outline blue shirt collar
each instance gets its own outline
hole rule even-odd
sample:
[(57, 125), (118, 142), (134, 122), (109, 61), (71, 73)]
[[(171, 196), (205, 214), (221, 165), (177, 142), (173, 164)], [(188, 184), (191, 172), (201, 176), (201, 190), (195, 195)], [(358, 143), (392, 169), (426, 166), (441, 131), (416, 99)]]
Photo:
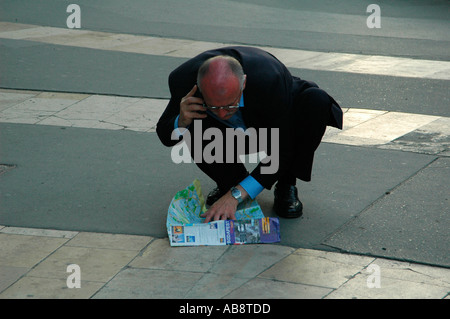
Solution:
[(244, 107), (244, 94), (242, 93), (239, 103), (239, 107)]

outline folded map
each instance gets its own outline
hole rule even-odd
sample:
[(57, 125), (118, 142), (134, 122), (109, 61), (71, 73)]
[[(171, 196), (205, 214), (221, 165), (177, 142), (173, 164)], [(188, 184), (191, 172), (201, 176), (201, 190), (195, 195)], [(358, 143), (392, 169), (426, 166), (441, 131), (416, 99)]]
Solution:
[(279, 222), (278, 218), (273, 218), (265, 217), (259, 205), (256, 200), (249, 200), (245, 201), (238, 206), (235, 216), (237, 220), (223, 220), (204, 223), (204, 218), (199, 216), (206, 211), (205, 201), (202, 194), (200, 182), (196, 179), (192, 184), (177, 193), (172, 200), (169, 207), (166, 225), (171, 246), (225, 245), (240, 244), (270, 243), (279, 242), (280, 238)]

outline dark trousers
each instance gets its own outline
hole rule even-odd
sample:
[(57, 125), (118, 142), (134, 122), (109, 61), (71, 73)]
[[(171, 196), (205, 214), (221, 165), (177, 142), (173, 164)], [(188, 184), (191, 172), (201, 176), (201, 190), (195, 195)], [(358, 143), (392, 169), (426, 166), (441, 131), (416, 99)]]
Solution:
[[(264, 176), (259, 181), (265, 188), (270, 189), (275, 182), (282, 181), (295, 185), (296, 178), (306, 181), (310, 181), (313, 164), (314, 153), (321, 141), (327, 125), (330, 121), (332, 100), (324, 90), (316, 87), (309, 87), (294, 97), (293, 106), (289, 112), (280, 117), (279, 123), (274, 123), (275, 126), (280, 128), (279, 151), (279, 168), (277, 172), (268, 176)], [(207, 163), (203, 161), (196, 163), (201, 170), (217, 183), (221, 190), (226, 190), (236, 185), (250, 174), (243, 163), (236, 161), (226, 164), (225, 155), (226, 144), (231, 142), (226, 140), (226, 125), (209, 116), (201, 121), (202, 133), (209, 128), (215, 128), (222, 131), (224, 156), (222, 163)], [(195, 148), (195, 141), (201, 141), (195, 134), (195, 125), (199, 125), (200, 121), (196, 120), (190, 129), (191, 135), (191, 155), (194, 159), (192, 148)], [(202, 150), (212, 141), (202, 139)], [(248, 154), (249, 150), (248, 144), (243, 153)], [(270, 149), (265, 152), (270, 155)], [(239, 151), (235, 148), (235, 154)], [(276, 106), (273, 111), (276, 112)]]

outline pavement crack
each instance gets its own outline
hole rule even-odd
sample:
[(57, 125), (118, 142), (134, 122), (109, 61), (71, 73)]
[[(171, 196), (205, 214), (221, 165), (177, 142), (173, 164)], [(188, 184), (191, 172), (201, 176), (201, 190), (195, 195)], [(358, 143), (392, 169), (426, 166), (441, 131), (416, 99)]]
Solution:
[(124, 130), (128, 128), (128, 126), (120, 124), (118, 124), (113, 122), (109, 122), (104, 120), (99, 120), (99, 123), (109, 124), (110, 125), (114, 125), (122, 128), (120, 129), (123, 130)]

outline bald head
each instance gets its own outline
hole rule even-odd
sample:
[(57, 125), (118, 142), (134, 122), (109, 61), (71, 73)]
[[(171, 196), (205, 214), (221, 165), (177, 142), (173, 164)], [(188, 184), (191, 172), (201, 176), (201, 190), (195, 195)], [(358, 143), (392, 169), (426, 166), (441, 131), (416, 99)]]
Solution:
[(217, 96), (235, 95), (243, 88), (245, 80), (243, 69), (239, 62), (233, 57), (221, 55), (209, 59), (204, 62), (199, 69), (197, 79), (197, 83), (201, 91), (208, 96)]

